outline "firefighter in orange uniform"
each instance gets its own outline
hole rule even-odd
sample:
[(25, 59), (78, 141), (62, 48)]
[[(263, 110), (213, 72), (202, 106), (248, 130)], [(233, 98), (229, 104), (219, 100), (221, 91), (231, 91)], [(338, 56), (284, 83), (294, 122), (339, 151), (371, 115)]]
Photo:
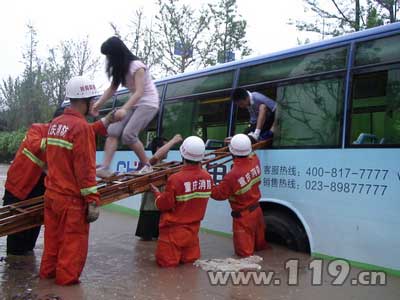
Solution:
[(178, 173), (171, 175), (168, 179), (164, 192), (160, 193), (156, 187), (151, 185), (152, 190), (156, 195), (155, 206), (161, 211), (161, 215), (159, 227), (159, 238), (157, 243), (156, 256), (156, 260), (159, 266), (164, 267), (171, 267), (176, 266), (180, 263), (188, 263), (193, 262), (200, 257), (200, 250), (198, 234), (200, 227), (200, 223), (205, 214), (206, 208), (211, 191), (212, 181), (210, 174), (202, 168), (200, 163), (204, 156), (205, 148), (204, 142), (198, 137), (192, 136), (185, 139), (180, 148), (180, 152), (183, 158), (184, 166)]
[(92, 81), (80, 76), (71, 79), (66, 86), (66, 96), (71, 100), (71, 108), (66, 108), (63, 115), (53, 120), (50, 124), (47, 139), (47, 153), (48, 175), (45, 182), (46, 186), (45, 199), (45, 215), (44, 219), (45, 229), (44, 251), (40, 268), (40, 278), (55, 278), (56, 284), (65, 285), (79, 283), (79, 278), (86, 260), (88, 247), (89, 223), (95, 221), (99, 215), (99, 196), (96, 185), (95, 138), (93, 129), (87, 122), (85, 117), (89, 112), (97, 91)]
[[(46, 149), (46, 142), (49, 124), (34, 123), (29, 129), (23, 141), (20, 146), (8, 171), (5, 186), (4, 201), (3, 205), (10, 205), (26, 199), (41, 196), (45, 193), (45, 174), (44, 170), (46, 163), (45, 151)], [(26, 255), (34, 249), (40, 230), (40, 226), (7, 236), (7, 254), (18, 255)], [(90, 124), (96, 134), (103, 136), (107, 136), (107, 126), (112, 122), (114, 122), (113, 113), (110, 113), (97, 122)], [(60, 107), (55, 112), (53, 118), (60, 116), (64, 112), (64, 107)]]
[(237, 134), (230, 141), (229, 149), (234, 158), (233, 167), (231, 171), (226, 174), (221, 182), (217, 186), (213, 186), (211, 196), (214, 200), (222, 200), (229, 199), (230, 205), (232, 209), (231, 215), (233, 218), (233, 237), (235, 253), (239, 256), (244, 257), (253, 255), (254, 251), (258, 251), (267, 248), (267, 244), (265, 240), (265, 225), (262, 211), (259, 205), (259, 200), (261, 196), (259, 186), (261, 179), (261, 172), (259, 160), (256, 154), (252, 152), (251, 142), (247, 135), (241, 134)]
[[(44, 184), (45, 173), (42, 171), (45, 164), (45, 155), (46, 139), (48, 128), (48, 124), (41, 124), (37, 123), (32, 125), (29, 129), (15, 156), (13, 161), (7, 173), (7, 177), (5, 185), (4, 201), (4, 205), (10, 205), (26, 199), (43, 195), (45, 189)], [(7, 236), (7, 254), (18, 255), (25, 255), (34, 249), (40, 230), (40, 226)]]

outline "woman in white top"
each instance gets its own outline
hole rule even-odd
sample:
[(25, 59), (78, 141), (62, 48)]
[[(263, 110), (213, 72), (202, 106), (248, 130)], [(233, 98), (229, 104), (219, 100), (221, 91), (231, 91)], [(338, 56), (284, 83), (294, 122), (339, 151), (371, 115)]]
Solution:
[(93, 106), (93, 113), (97, 114), (102, 105), (116, 92), (117, 88), (121, 85), (129, 89), (132, 94), (125, 104), (115, 112), (115, 117), (118, 122), (110, 125), (108, 129), (108, 137), (106, 141), (104, 159), (102, 167), (97, 172), (98, 177), (108, 177), (113, 174), (109, 169), (114, 154), (118, 145), (118, 139), (121, 138), (122, 143), (129, 146), (135, 153), (140, 160), (139, 169), (139, 174), (151, 173), (152, 169), (149, 160), (145, 153), (143, 145), (138, 137), (140, 132), (147, 127), (147, 126), (157, 114), (159, 107), (159, 96), (148, 69), (127, 47), (118, 37), (111, 37), (104, 42), (101, 47), (101, 53), (105, 55), (107, 60), (106, 71), (108, 77), (112, 79), (110, 86)]

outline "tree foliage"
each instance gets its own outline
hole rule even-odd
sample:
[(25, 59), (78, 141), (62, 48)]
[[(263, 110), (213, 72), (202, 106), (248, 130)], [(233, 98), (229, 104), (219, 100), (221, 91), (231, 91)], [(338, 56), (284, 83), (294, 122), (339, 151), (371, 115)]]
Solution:
[(69, 40), (60, 42), (57, 46), (49, 49), (49, 53), (47, 58), (43, 65), (45, 77), (43, 88), (51, 106), (55, 106), (60, 105), (64, 99), (65, 95), (65, 88), (66, 84), (71, 77), (80, 75), (93, 76), (98, 69), (100, 64), (100, 56), (94, 54), (90, 46), (88, 37), (81, 40)]
[(156, 50), (156, 35), (153, 29), (153, 17), (150, 21), (146, 17), (142, 8), (138, 8), (134, 13), (127, 27), (129, 32), (122, 33), (119, 27), (114, 23), (110, 23), (115, 35), (122, 39), (130, 49), (132, 53), (139, 57), (145, 64), (153, 68), (153, 69), (158, 67), (162, 58)]
[(94, 74), (99, 65), (99, 58), (94, 55), (90, 47), (88, 38), (81, 40), (72, 40), (60, 42), (58, 46), (49, 49), (48, 57), (40, 59), (37, 53), (38, 41), (37, 33), (33, 25), (27, 24), (27, 32), (26, 45), (22, 54), (22, 62), (24, 65), (24, 70), (22, 74), (15, 78), (9, 77), (1, 82), (0, 87), (0, 130), (17, 130), (26, 128), (35, 122), (48, 122), (52, 116), (55, 109), (64, 99), (65, 95), (65, 86), (67, 82), (72, 76), (85, 74), (86, 75)]
[(142, 59), (146, 64), (152, 68), (152, 74), (158, 77), (180, 73), (216, 64), (219, 60), (223, 62), (228, 60), (226, 56), (228, 52), (235, 52), (241, 57), (251, 54), (251, 49), (247, 46), (246, 33), (247, 22), (239, 14), (237, 9), (236, 0), (221, 0), (217, 3), (211, 3), (196, 10), (189, 5), (183, 4), (178, 0), (157, 0), (158, 12), (155, 16), (150, 18), (145, 16), (143, 9), (139, 9), (135, 11), (128, 27), (130, 32), (126, 33), (121, 31), (116, 24), (111, 23), (114, 34), (124, 40), (133, 53)]
[(398, 21), (397, 16), (399, 9), (399, 0), (331, 0), (327, 1), (313, 0), (303, 0), (305, 5), (305, 12), (311, 11), (313, 14), (313, 20), (290, 20), (290, 24), (294, 24), (301, 31), (306, 31), (319, 33), (323, 36), (337, 36), (349, 32), (358, 31)]
[[(126, 33), (122, 33), (114, 23), (110, 23), (114, 33), (122, 38), (137, 56), (152, 68), (152, 74), (158, 77), (180, 73), (216, 64), (220, 54), (220, 61), (226, 61), (228, 52), (232, 52), (241, 57), (248, 55), (251, 50), (247, 45), (246, 34), (247, 23), (239, 13), (236, 4), (236, 0), (219, 0), (203, 6), (199, 9), (193, 7), (178, 0), (157, 0), (158, 11), (155, 16), (147, 16), (143, 9), (136, 10), (130, 22)], [(33, 25), (27, 24), (26, 44), (22, 54), (23, 73), (14, 78), (10, 76), (0, 82), (0, 131), (24, 130), (35, 122), (45, 122), (49, 121), (56, 107), (64, 100), (66, 84), (70, 78), (76, 75), (94, 75), (99, 67), (100, 53), (92, 51), (88, 37), (78, 40), (61, 41), (48, 49), (46, 57), (39, 57), (38, 53), (39, 37)]]
[[(156, 17), (156, 22), (155, 26), (157, 37), (156, 51), (163, 58), (159, 64), (166, 75), (181, 73), (192, 66), (196, 68), (207, 65), (208, 58), (211, 51), (210, 46), (210, 39), (207, 35), (211, 19), (209, 8), (202, 8), (196, 11), (188, 5), (184, 4), (179, 4), (179, 0), (158, 0), (159, 11)], [(178, 44), (182, 55), (176, 55), (175, 52)]]
[(214, 64), (218, 61), (224, 62), (228, 61), (228, 52), (239, 52), (241, 58), (251, 54), (251, 49), (247, 46), (246, 33), (247, 22), (238, 14), (236, 0), (220, 0), (220, 2), (214, 5), (210, 5), (210, 9), (213, 17), (212, 19), (213, 27), (212, 44), (215, 49), (210, 64)]

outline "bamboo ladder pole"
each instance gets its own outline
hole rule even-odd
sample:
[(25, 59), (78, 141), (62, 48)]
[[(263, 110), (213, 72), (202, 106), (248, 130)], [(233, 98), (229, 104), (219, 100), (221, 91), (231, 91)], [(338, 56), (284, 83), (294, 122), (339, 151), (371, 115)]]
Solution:
[[(157, 186), (165, 185), (169, 176), (179, 171), (182, 167), (182, 163), (174, 161), (163, 163), (154, 167), (155, 171), (145, 175), (137, 176), (134, 172), (117, 175), (103, 180), (98, 181), (98, 189), (100, 196), (100, 205), (106, 205), (128, 197), (148, 191), (151, 183)], [(29, 229), (43, 224), (44, 208), (44, 196), (37, 197), (18, 202), (11, 205), (0, 207), (0, 237)], [(224, 147), (208, 153), (207, 153), (202, 164), (208, 170), (224, 165), (232, 161), (233, 158), (225, 159), (231, 156), (228, 151), (228, 147)], [(263, 148), (269, 144), (269, 140), (253, 144), (253, 150)]]

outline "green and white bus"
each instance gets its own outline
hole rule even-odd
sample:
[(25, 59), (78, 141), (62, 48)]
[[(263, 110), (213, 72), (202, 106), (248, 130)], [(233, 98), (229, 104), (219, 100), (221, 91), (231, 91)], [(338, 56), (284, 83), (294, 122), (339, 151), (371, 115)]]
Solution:
[[(186, 73), (156, 81), (161, 100), (161, 111), (141, 137), (145, 145), (156, 135), (171, 138), (176, 132), (185, 137), (195, 134), (203, 138), (209, 148), (216, 147), (225, 137), (244, 131), (249, 119), (248, 112), (237, 108), (229, 99), (236, 86), (260, 92), (278, 102), (278, 128), (271, 148), (257, 151), (262, 164), (261, 203), (267, 225), (267, 239), (283, 244), (294, 250), (308, 252), (315, 256), (344, 258), (361, 267), (384, 270), (400, 276), (400, 24), (392, 24), (271, 54), (224, 64), (194, 72)], [(231, 234), (231, 221), (229, 203), (211, 200), (202, 227), (225, 234)], [(125, 172), (134, 169), (136, 157), (130, 152), (122, 149), (116, 153), (112, 166), (115, 171)], [(129, 97), (128, 90), (121, 90), (109, 101), (103, 114), (112, 108), (121, 106)], [(137, 196), (115, 203), (121, 209), (138, 210), (141, 198)], [(211, 170), (217, 182), (226, 172), (226, 166)], [(179, 151), (171, 151), (168, 160), (180, 160)], [(96, 159), (101, 162), (103, 155), (101, 146)]]

